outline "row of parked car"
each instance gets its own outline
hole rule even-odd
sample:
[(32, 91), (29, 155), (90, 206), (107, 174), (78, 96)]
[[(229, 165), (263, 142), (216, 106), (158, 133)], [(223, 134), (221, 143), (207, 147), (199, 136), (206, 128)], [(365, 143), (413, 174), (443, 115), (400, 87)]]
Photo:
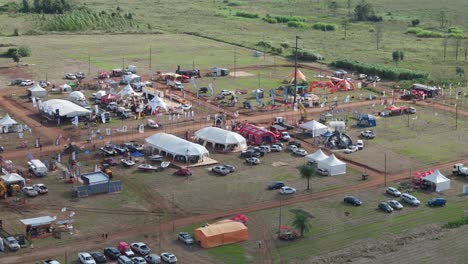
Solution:
[[(397, 188), (393, 187), (388, 187), (385, 192), (390, 195), (396, 197), (400, 197), (401, 201), (415, 207), (419, 206), (421, 203), (417, 198), (410, 194), (406, 193), (401, 193)], [(396, 210), (400, 210), (405, 207), (398, 201), (393, 199), (385, 202), (381, 202), (378, 204), (378, 208), (388, 213), (390, 213)], [(447, 202), (445, 198), (438, 197), (431, 199), (427, 202), (427, 205), (432, 207), (437, 206), (445, 206), (446, 202)], [(358, 206), (362, 205), (362, 201), (354, 196), (347, 196), (344, 198), (344, 202), (353, 205)]]
[(22, 190), (23, 194), (29, 197), (35, 197), (39, 195), (40, 194), (44, 194), (48, 193), (48, 189), (47, 186), (41, 183), (40, 183), (30, 186), (26, 186), (22, 188)]
[[(256, 165), (260, 164), (260, 157), (263, 157), (266, 153), (273, 152), (281, 152), (285, 146), (282, 142), (278, 142), (271, 145), (265, 145), (250, 147), (246, 150), (242, 151), (240, 155), (241, 158), (245, 158), (246, 163), (252, 165)], [(287, 146), (287, 150), (291, 152), (293, 155), (303, 157), (309, 154), (305, 150), (300, 148), (302, 144), (298, 141), (290, 141)]]

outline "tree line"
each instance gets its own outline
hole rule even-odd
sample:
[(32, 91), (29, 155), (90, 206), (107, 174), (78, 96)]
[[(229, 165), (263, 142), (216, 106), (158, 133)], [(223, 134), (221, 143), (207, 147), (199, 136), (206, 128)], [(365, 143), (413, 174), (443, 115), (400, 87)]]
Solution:
[(71, 10), (73, 6), (70, 0), (35, 0), (29, 1), (31, 0), (22, 0), (21, 11), (25, 13), (34, 13), (57, 14), (63, 14), (63, 13)]

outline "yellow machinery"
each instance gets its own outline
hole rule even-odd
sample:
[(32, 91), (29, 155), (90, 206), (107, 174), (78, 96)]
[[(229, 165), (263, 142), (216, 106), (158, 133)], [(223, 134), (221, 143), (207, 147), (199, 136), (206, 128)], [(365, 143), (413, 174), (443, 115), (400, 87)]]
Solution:
[(0, 198), (6, 199), (7, 193), (7, 189), (2, 180), (0, 180)]
[(113, 175), (113, 173), (109, 166), (110, 165), (103, 165), (101, 169), (102, 172), (109, 176), (110, 179), (112, 179)]
[(0, 198), (6, 199), (7, 196), (10, 189), (10, 192), (11, 196), (15, 196), (20, 190), (21, 188), (21, 186), (17, 184), (11, 184), (10, 186), (6, 186), (3, 181), (3, 180), (0, 179)]
[(303, 102), (298, 102), (298, 107), (301, 114), (301, 121), (306, 121), (307, 119), (307, 113), (306, 109), (302, 103)]

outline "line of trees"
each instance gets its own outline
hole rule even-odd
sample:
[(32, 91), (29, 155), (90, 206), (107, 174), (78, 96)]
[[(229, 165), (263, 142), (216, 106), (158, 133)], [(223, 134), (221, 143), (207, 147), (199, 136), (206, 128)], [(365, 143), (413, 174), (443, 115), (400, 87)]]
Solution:
[(73, 6), (70, 0), (32, 0), (30, 3), (30, 0), (22, 0), (21, 11), (25, 13), (35, 13), (58, 14), (62, 14), (67, 11), (71, 10)]

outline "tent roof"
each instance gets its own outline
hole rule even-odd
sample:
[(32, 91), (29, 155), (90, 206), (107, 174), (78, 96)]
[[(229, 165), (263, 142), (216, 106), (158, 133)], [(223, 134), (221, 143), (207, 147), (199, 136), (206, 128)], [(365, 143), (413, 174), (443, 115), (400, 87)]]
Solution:
[(44, 216), (40, 217), (26, 219), (22, 219), (20, 220), (24, 225), (37, 226), (50, 224), (57, 219), (56, 218), (56, 217), (47, 216)]
[(216, 236), (220, 234), (229, 233), (235, 232), (243, 230), (246, 230), (247, 228), (244, 224), (236, 221), (230, 220), (222, 220), (211, 224), (210, 224), (204, 227), (197, 228), (196, 230), (200, 230), (206, 237)]
[(328, 158), (330, 156), (328, 156), (320, 149), (317, 150), (317, 151), (313, 153), (306, 156), (307, 160), (313, 160), (320, 161)]
[(31, 92), (46, 91), (46, 89), (42, 88), (37, 82), (35, 85), (27, 89), (27, 90)]
[(301, 128), (312, 131), (314, 130), (325, 129), (327, 128), (327, 126), (322, 124), (319, 122), (315, 120), (310, 120), (312, 121), (309, 121), (300, 125), (300, 129)]
[(245, 133), (250, 134), (259, 135), (261, 136), (265, 134), (270, 134), (274, 136), (274, 133), (266, 129), (256, 126), (252, 124), (245, 124), (240, 130), (241, 133), (247, 132)]
[(12, 174), (3, 175), (0, 177), (4, 180), (2, 181), (9, 182), (14, 182), (23, 181), (23, 182), (25, 181), (23, 177), (16, 173), (10, 173)]
[(70, 93), (67, 97), (70, 99), (86, 99), (83, 93), (79, 91), (74, 91)]
[(329, 165), (330, 166), (334, 166), (346, 164), (347, 163), (341, 162), (343, 161), (338, 160), (334, 154), (331, 154), (329, 157), (321, 161), (322, 162), (325, 164)]
[(164, 133), (158, 133), (145, 139), (145, 142), (149, 145), (159, 150), (164, 151), (173, 155), (190, 156), (208, 156), (209, 153), (207, 149), (204, 147), (173, 135)]
[(10, 125), (14, 125), (18, 124), (15, 120), (10, 117), (8, 113), (4, 116), (4, 117), (0, 119), (0, 125), (5, 126)]
[(74, 103), (67, 100), (57, 99), (52, 99), (47, 101), (43, 102), (42, 107), (42, 111), (46, 112), (50, 114), (54, 114), (56, 111), (56, 109), (59, 109), (60, 116), (72, 117), (77, 116), (81, 116), (88, 115), (92, 112)]
[(122, 97), (126, 95), (134, 95), (135, 93), (135, 92), (131, 86), (130, 84), (129, 84), (125, 86), (122, 90), (117, 93), (122, 96)]
[(64, 89), (65, 88), (70, 88), (72, 87), (68, 84), (63, 84), (59, 86), (61, 87), (60, 88)]
[[(301, 80), (306, 81), (306, 78), (304, 74), (298, 69), (297, 72), (297, 78)], [(291, 81), (289, 82), (294, 82), (295, 73), (294, 71), (287, 77), (289, 77)]]
[(450, 179), (449, 179), (442, 174), (438, 169), (431, 174), (423, 178), (423, 179), (437, 184), (438, 183), (440, 183), (450, 181)]
[(225, 145), (228, 144), (246, 144), (246, 141), (244, 137), (237, 133), (229, 131), (216, 127), (207, 127), (199, 130), (195, 132), (195, 136), (205, 141), (212, 142)]
[(166, 111), (168, 111), (168, 109), (167, 105), (161, 98), (156, 95), (155, 94), (151, 101), (148, 102), (148, 105), (152, 107), (152, 111), (154, 112), (154, 111), (158, 106)]

